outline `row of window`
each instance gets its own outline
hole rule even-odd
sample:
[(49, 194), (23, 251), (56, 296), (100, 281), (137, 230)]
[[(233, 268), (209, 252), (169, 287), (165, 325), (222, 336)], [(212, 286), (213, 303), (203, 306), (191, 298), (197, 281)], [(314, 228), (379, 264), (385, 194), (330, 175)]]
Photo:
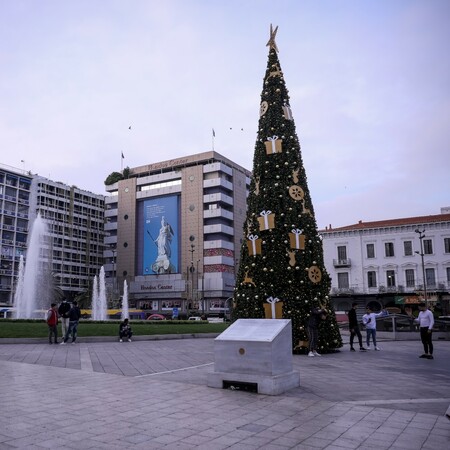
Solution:
[[(406, 286), (408, 288), (414, 288), (417, 286), (416, 273), (414, 269), (405, 269), (404, 273)], [(426, 268), (425, 270), (426, 286), (432, 288), (436, 288), (438, 284), (436, 280), (436, 273), (434, 268)], [(396, 273), (394, 270), (387, 270), (385, 273), (385, 279), (384, 283), (380, 282), (381, 285), (385, 285), (388, 287), (393, 287), (397, 286)], [(350, 289), (349, 277), (349, 273), (347, 272), (337, 273), (338, 289)], [(367, 271), (367, 284), (368, 288), (378, 288), (377, 275), (377, 271)], [(450, 282), (450, 267), (446, 267), (446, 281), (448, 285)]]
[[(384, 257), (394, 257), (395, 253), (394, 242), (384, 242)], [(423, 239), (423, 251), (424, 255), (433, 255), (433, 243), (432, 239)], [(403, 241), (403, 256), (411, 256), (414, 254), (413, 247), (413, 241)], [(366, 246), (366, 257), (369, 259), (375, 258), (376, 256), (374, 243), (367, 243)], [(347, 246), (337, 246), (338, 259), (341, 261), (347, 259)], [(444, 238), (444, 250), (445, 254), (450, 253), (450, 238)]]

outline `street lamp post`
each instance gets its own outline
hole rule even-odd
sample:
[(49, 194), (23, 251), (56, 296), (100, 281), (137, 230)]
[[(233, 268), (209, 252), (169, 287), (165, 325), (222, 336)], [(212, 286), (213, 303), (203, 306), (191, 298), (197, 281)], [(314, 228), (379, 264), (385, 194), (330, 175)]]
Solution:
[(188, 251), (191, 252), (191, 264), (189, 268), (189, 272), (191, 273), (191, 291), (190, 296), (191, 306), (193, 305), (194, 299), (194, 274), (195, 270), (194, 263), (194, 259), (195, 245), (191, 243), (191, 249)]
[(424, 292), (425, 302), (425, 303), (428, 308), (427, 287), (425, 269), (424, 261), (424, 257), (423, 240), (425, 237), (425, 230), (423, 230), (415, 229), (415, 233), (419, 233), (420, 247), (420, 253), (416, 250), (415, 253), (421, 256), (422, 273), (423, 277)]

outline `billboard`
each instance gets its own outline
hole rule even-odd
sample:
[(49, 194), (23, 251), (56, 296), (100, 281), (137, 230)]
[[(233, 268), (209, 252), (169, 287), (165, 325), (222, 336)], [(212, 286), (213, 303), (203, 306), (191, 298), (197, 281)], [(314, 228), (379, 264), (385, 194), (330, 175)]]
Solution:
[(141, 263), (142, 271), (142, 275), (179, 273), (179, 195), (170, 196), (158, 197), (141, 201), (140, 209), (141, 220), (138, 221), (140, 229), (137, 235), (141, 237), (142, 252), (137, 252), (142, 254)]

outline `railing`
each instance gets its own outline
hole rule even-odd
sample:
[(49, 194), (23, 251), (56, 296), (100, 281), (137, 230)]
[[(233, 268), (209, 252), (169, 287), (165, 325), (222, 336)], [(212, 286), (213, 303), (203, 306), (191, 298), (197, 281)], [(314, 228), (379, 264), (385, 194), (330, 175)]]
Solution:
[(351, 259), (349, 258), (345, 258), (347, 259), (333, 259), (333, 266), (336, 267), (350, 267), (351, 265)]
[[(410, 316), (403, 314), (393, 314), (383, 317), (377, 318), (377, 330), (380, 332), (388, 332), (392, 333), (392, 337), (394, 340), (404, 333), (413, 333), (417, 335), (419, 331), (419, 324), (415, 321), (415, 317)], [(450, 321), (435, 319), (433, 331), (444, 335), (440, 338), (450, 339)]]

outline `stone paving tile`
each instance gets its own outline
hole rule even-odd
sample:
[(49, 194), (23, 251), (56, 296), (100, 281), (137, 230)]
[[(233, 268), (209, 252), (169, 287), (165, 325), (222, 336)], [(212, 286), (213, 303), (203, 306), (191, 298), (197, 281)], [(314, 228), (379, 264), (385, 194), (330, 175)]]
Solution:
[[(133, 342), (130, 346), (117, 343), (84, 343), (80, 345), (52, 346), (41, 344), (0, 346), (0, 370), (5, 379), (11, 380), (7, 390), (0, 386), (2, 405), (0, 412), (0, 449), (7, 448), (14, 439), (38, 438), (35, 444), (51, 448), (60, 444), (58, 440), (66, 440), (65, 448), (195, 448), (213, 450), (217, 448), (296, 448), (300, 449), (329, 448), (371, 448), (372, 444), (378, 444), (380, 449), (408, 445), (412, 437), (425, 449), (436, 450), (447, 449), (450, 435), (448, 421), (436, 411), (442, 407), (436, 401), (450, 384), (449, 362), (437, 361), (432, 373), (437, 376), (436, 386), (428, 387), (429, 365), (417, 366), (417, 354), (408, 355), (408, 350), (417, 349), (417, 343), (383, 343), (384, 351), (363, 360), (364, 366), (371, 374), (369, 380), (376, 395), (367, 396), (366, 390), (359, 391), (356, 371), (349, 352), (324, 356), (324, 361), (312, 361), (304, 357), (294, 357), (294, 364), (301, 372), (302, 386), (276, 397), (206, 388), (206, 376), (214, 368), (209, 363), (212, 359), (212, 339), (187, 341)], [(47, 434), (52, 424), (61, 422), (61, 405), (71, 405), (70, 422), (62, 429), (64, 436)], [(202, 367), (166, 373), (184, 367), (192, 367), (194, 360), (196, 364), (209, 364)], [(438, 343), (441, 353), (450, 357), (450, 347)], [(95, 372), (95, 357), (104, 362), (100, 372)], [(86, 354), (91, 358), (93, 372), (86, 369)], [(67, 368), (79, 365), (82, 355), (84, 370)], [(48, 397), (49, 382), (57, 394)], [(148, 371), (163, 368), (164, 375)], [(411, 402), (411, 393), (421, 401)], [(252, 432), (250, 426), (263, 427)], [(132, 377), (137, 373), (151, 376)], [(335, 379), (339, 379), (339, 389), (336, 389)], [(73, 432), (71, 442), (66, 436)], [(434, 401), (424, 404), (428, 397)], [(391, 382), (386, 385), (387, 373)], [(36, 427), (43, 431), (36, 435)], [(377, 396), (384, 395), (381, 403)], [(361, 371), (362, 380), (367, 373)]]

